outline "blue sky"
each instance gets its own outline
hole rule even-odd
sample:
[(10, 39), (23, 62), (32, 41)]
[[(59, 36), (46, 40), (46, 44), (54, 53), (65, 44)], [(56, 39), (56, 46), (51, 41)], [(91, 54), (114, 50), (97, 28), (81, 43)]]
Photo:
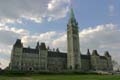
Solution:
[[(120, 25), (120, 8), (119, 10), (120, 6), (120, 1), (118, 0), (74, 0), (69, 4), (71, 4), (74, 10), (75, 15), (77, 20), (79, 24), (80, 29), (83, 29), (89, 27), (93, 27), (100, 24), (106, 24), (111, 23)], [(31, 30), (33, 32), (45, 32), (53, 30), (60, 31), (64, 31), (66, 29), (66, 25), (68, 21), (69, 17), (69, 11), (64, 18), (61, 18), (55, 21), (50, 21), (52, 22), (45, 21), (41, 23), (37, 23), (27, 20), (22, 20), (24, 21), (23, 23), (25, 24), (11, 24), (12, 26), (14, 25), (15, 27), (27, 29)], [(111, 12), (110, 7), (111, 6), (113, 6), (113, 10)]]
[(104, 51), (108, 50), (111, 54), (115, 60), (119, 62), (119, 58), (120, 56), (119, 52), (120, 48), (120, 38), (118, 37), (120, 34), (120, 0), (0, 0), (0, 51), (0, 60), (2, 64), (1, 67), (3, 68), (7, 66), (9, 64), (12, 46), (17, 38), (20, 38), (24, 44), (25, 48), (26, 47), (28, 46), (35, 47), (37, 41), (41, 42), (45, 42), (48, 47), (48, 45), (52, 48), (60, 48), (60, 50), (66, 52), (66, 32), (68, 20), (70, 15), (69, 15), (71, 4), (74, 11), (75, 17), (79, 24), (79, 28), (81, 52), (85, 54), (87, 49), (89, 48), (91, 53), (93, 49), (97, 49), (99, 51), (100, 55), (104, 55)]

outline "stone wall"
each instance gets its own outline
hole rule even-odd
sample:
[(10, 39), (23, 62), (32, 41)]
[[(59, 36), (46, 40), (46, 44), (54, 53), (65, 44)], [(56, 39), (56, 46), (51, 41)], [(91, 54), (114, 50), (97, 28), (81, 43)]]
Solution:
[(49, 71), (60, 71), (68, 69), (67, 68), (67, 58), (63, 58), (55, 57), (48, 57), (48, 63), (47, 67)]

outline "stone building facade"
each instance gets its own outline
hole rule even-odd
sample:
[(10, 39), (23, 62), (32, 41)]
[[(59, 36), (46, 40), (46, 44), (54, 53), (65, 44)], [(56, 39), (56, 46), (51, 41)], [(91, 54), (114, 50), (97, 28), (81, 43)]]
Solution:
[(12, 52), (11, 55), (11, 60), (9, 65), (9, 69), (15, 71), (52, 71), (65, 71), (70, 70), (75, 71), (73, 70), (82, 71), (88, 71), (92, 70), (94, 71), (98, 70), (105, 71), (112, 71), (112, 60), (110, 55), (108, 51), (105, 52), (104, 56), (100, 56), (97, 51), (98, 50), (93, 50), (91, 54), (88, 48), (88, 50), (86, 55), (81, 54), (80, 50), (79, 39), (79, 33), (78, 24), (75, 18), (74, 13), (72, 8), (69, 21), (67, 25), (67, 53), (60, 52), (59, 49), (53, 50), (47, 49), (45, 43), (41, 43), (40, 45), (38, 41), (35, 49), (29, 47), (27, 48), (24, 47), (23, 44), (20, 39), (17, 39), (17, 40), (13, 46)]

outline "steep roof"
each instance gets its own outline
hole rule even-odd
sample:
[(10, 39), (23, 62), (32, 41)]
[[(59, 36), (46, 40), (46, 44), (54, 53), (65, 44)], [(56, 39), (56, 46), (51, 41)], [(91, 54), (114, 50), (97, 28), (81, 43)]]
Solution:
[(98, 50), (93, 50), (92, 55), (94, 55), (99, 56), (99, 55), (97, 51)]
[(38, 50), (30, 48), (23, 48), (23, 53), (29, 53), (38, 54)]
[(21, 39), (17, 39), (14, 45), (14, 47), (23, 47), (23, 45), (21, 41)]
[(60, 58), (58, 57), (63, 58), (67, 58), (67, 53), (63, 53), (59, 52), (48, 51), (48, 57), (55, 57)]
[(88, 55), (81, 55), (81, 58), (84, 59), (90, 59), (90, 56)]
[(100, 59), (106, 59), (106, 57), (104, 56), (100, 56)]
[(111, 57), (111, 56), (107, 50), (104, 55), (107, 57)]

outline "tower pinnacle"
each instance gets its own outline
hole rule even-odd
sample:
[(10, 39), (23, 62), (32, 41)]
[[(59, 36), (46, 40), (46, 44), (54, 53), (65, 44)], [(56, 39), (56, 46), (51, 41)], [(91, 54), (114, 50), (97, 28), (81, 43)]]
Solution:
[(78, 24), (75, 18), (74, 11), (72, 7), (70, 9), (70, 13), (69, 24), (73, 24), (77, 25)]
[(75, 19), (73, 8), (71, 8), (70, 11), (70, 17), (71, 19)]
[(74, 12), (72, 7), (70, 10), (70, 16), (69, 21), (67, 27), (67, 51), (68, 49), (67, 58), (67, 65), (68, 69), (73, 70), (81, 70), (81, 61), (80, 50), (79, 39), (79, 35), (78, 24), (75, 18)]

